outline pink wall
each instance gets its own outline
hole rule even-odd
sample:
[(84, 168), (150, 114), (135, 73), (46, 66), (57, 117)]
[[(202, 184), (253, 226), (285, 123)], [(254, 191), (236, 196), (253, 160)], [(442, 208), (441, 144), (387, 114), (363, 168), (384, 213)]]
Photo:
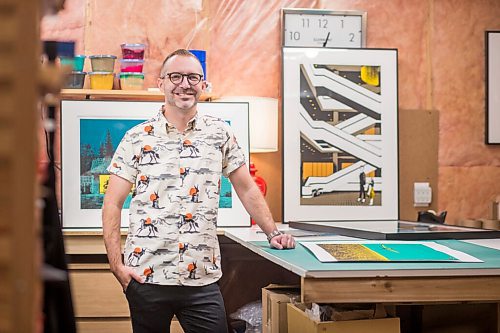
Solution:
[[(208, 79), (212, 82), (215, 94), (220, 96), (245, 95), (280, 97), (281, 64), (280, 59), (280, 8), (325, 8), (339, 10), (362, 10), (368, 12), (367, 47), (397, 48), (399, 63), (399, 107), (405, 109), (436, 109), (440, 112), (438, 209), (449, 211), (449, 224), (465, 218), (490, 218), (490, 202), (500, 194), (500, 147), (484, 145), (484, 31), (488, 29), (500, 29), (500, 3), (496, 0), (348, 0), (324, 1), (302, 0), (290, 1), (268, 0), (188, 0), (184, 1), (168, 0), (132, 1), (102, 0), (66, 0), (66, 9), (54, 17), (44, 17), (41, 27), (42, 39), (73, 40), (77, 42), (77, 53), (92, 54), (114, 54), (120, 57), (120, 44), (124, 42), (141, 42), (147, 44), (145, 71), (147, 86), (153, 86), (156, 74), (165, 55), (177, 48), (206, 49), (208, 54)], [(259, 168), (259, 174), (270, 181), (267, 199), (276, 220), (281, 219), (281, 153), (252, 155)], [(91, 70), (88, 62), (85, 70)]]

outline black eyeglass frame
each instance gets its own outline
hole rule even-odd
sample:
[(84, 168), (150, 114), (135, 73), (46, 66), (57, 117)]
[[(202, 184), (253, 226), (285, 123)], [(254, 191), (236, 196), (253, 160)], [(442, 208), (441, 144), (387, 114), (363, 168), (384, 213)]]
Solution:
[[(203, 77), (203, 75), (202, 74), (194, 73), (190, 73), (184, 74), (177, 72), (173, 72), (169, 73), (166, 73), (162, 76), (159, 78), (163, 79), (167, 76), (171, 82), (176, 85), (177, 85), (181, 84), (184, 80), (185, 76), (187, 80), (187, 81), (190, 85), (194, 86), (198, 84), (202, 81)], [(172, 75), (180, 75), (181, 77), (180, 81), (176, 82), (172, 79)], [(196, 78), (194, 82), (194, 80), (189, 80), (191, 75), (191, 79)]]

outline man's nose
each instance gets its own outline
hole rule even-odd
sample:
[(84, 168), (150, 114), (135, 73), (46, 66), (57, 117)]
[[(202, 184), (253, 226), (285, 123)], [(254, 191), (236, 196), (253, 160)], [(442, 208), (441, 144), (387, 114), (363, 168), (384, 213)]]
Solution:
[(181, 81), (179, 85), (181, 87), (185, 88), (189, 88), (191, 87), (188, 81), (188, 80), (187, 76), (183, 76)]

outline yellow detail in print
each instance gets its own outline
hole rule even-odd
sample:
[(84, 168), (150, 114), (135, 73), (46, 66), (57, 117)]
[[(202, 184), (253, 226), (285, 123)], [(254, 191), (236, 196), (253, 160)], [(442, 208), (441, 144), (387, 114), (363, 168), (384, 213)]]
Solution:
[[(100, 175), (99, 176), (99, 193), (101, 194), (105, 194), (109, 183), (110, 174), (102, 174)], [(135, 184), (134, 184), (131, 189), (130, 194), (134, 194), (133, 193), (135, 189)]]
[(361, 80), (366, 83), (373, 86), (379, 86), (380, 83), (379, 78), (379, 73), (378, 66), (361, 66)]
[(361, 244), (317, 244), (322, 248), (334, 257), (339, 261), (389, 261), (387, 258)]
[(108, 186), (110, 175), (108, 174), (102, 174), (100, 175), (99, 176), (99, 193), (101, 194), (105, 194), (106, 191)]

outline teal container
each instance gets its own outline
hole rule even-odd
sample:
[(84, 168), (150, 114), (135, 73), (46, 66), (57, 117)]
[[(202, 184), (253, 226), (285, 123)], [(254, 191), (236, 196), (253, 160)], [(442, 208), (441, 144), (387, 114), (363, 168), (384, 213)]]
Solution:
[(77, 55), (73, 57), (68, 57), (62, 56), (60, 57), (60, 61), (62, 66), (70, 66), (74, 72), (82, 72), (83, 70), (85, 60), (86, 56), (84, 55)]
[(79, 72), (83, 71), (86, 55), (76, 55), (74, 58), (74, 62), (73, 69), (74, 71)]

